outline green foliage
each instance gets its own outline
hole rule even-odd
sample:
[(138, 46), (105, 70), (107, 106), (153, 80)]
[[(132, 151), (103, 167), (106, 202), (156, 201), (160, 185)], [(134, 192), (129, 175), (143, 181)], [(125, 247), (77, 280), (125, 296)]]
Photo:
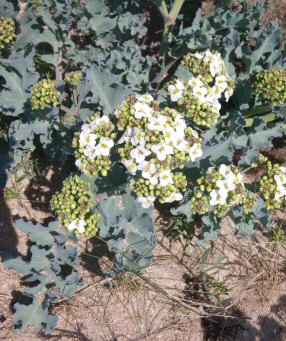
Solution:
[[(23, 220), (17, 220), (17, 227), (22, 231), (26, 233), (31, 243), (29, 251), (30, 255), (29, 260), (19, 256), (13, 259), (8, 259), (3, 262), (6, 268), (13, 269), (18, 273), (23, 275), (22, 282), (27, 286), (23, 291), (23, 296), (27, 304), (17, 303), (14, 306), (15, 311), (14, 318), (14, 328), (17, 330), (29, 325), (34, 326), (37, 331), (44, 330), (46, 334), (50, 334), (56, 323), (57, 317), (50, 312), (52, 304), (58, 300), (61, 294), (67, 297), (71, 297), (75, 292), (81, 282), (76, 268), (79, 263), (77, 255), (76, 240), (73, 236), (65, 235), (58, 232), (58, 222), (52, 223), (45, 227), (39, 224), (34, 225), (30, 222), (26, 222)], [(75, 245), (68, 245), (72, 240)]]
[[(70, 177), (64, 182), (62, 191), (53, 198), (51, 205), (59, 217), (61, 225), (70, 230), (76, 230), (88, 238), (99, 234), (114, 255), (113, 269), (106, 275), (115, 276), (127, 271), (138, 273), (151, 263), (156, 236), (153, 218), (153, 204), (158, 198), (173, 215), (170, 229), (191, 239), (197, 226), (200, 231), (198, 245), (204, 246), (218, 237), (223, 216), (228, 215), (234, 223), (236, 232), (248, 237), (257, 229), (269, 232), (275, 220), (270, 211), (283, 207), (273, 204), (278, 188), (280, 197), (285, 197), (285, 167), (278, 165), (267, 169), (268, 173), (257, 188), (257, 183), (243, 182), (243, 176), (259, 162), (259, 150), (272, 146), (273, 138), (286, 135), (281, 123), (285, 120), (285, 102), (273, 107), (260, 98), (262, 86), (257, 87), (257, 79), (277, 68), (284, 75), (286, 54), (279, 49), (281, 41), (281, 30), (277, 25), (262, 22), (260, 17), (264, 4), (249, 6), (245, 0), (239, 12), (224, 6), (215, 9), (211, 16), (203, 16), (199, 9), (192, 23), (184, 11), (177, 19), (176, 23), (165, 25), (161, 44), (157, 43), (161, 55), (148, 57), (149, 51), (144, 44), (147, 31), (143, 14), (147, 4), (134, 0), (123, 1), (86, 0), (77, 2), (70, 0), (48, 0), (30, 2), (21, 18), (16, 20), (16, 37), (12, 46), (6, 46), (0, 64), (0, 117), (6, 125), (1, 134), (1, 172), (10, 164), (21, 162), (25, 154), (39, 147), (46, 153), (61, 161), (73, 153), (72, 142), (75, 149), (76, 165), (83, 174)], [(23, 292), (30, 304), (15, 304), (15, 329), (32, 324), (38, 330), (44, 329), (48, 334), (55, 327), (56, 317), (50, 313), (51, 305), (59, 299), (59, 292), (68, 297), (72, 296), (80, 282), (76, 267), (78, 263), (76, 246), (68, 246), (69, 237), (76, 243), (75, 235), (60, 234), (57, 223), (46, 227), (18, 221), (18, 227), (27, 234), (31, 242), (29, 259), (19, 258), (6, 260), (5, 265), (23, 274), (27, 287)], [(229, 290), (224, 284), (209, 276), (204, 276), (204, 283), (217, 298)], [(280, 99), (283, 86), (272, 79), (268, 88), (268, 99)], [(5, 9), (9, 18), (16, 19), (14, 1), (5, 1), (0, 6), (0, 16)], [(162, 3), (155, 1), (148, 9), (154, 9)], [(151, 75), (155, 77), (150, 85), (148, 80)], [(264, 119), (267, 114), (273, 115), (269, 120)], [(168, 8), (177, 2), (169, 1)]]
[[(102, 215), (98, 225), (99, 227), (99, 237), (108, 239), (107, 244), (111, 252), (115, 253), (115, 262), (111, 274), (116, 274), (126, 271), (130, 271), (136, 273), (140, 271), (145, 267), (149, 265), (152, 259), (153, 250), (156, 243), (156, 237), (154, 223), (151, 216), (152, 212), (152, 208), (144, 209), (138, 201), (128, 192), (120, 196), (112, 196), (98, 204), (98, 210)], [(120, 206), (120, 200), (122, 203)]]
[[(154, 62), (155, 58), (143, 55), (145, 47), (140, 41), (147, 31), (143, 17), (133, 13), (127, 12), (120, 16), (102, 0), (77, 2), (67, 0), (51, 1), (38, 2), (39, 4), (29, 3), (17, 23), (18, 30), (15, 42), (5, 54), (0, 62), (0, 115), (12, 116), (16, 118), (9, 131), (10, 146), (14, 149), (15, 156), (15, 162), (21, 161), (23, 155), (37, 147), (36, 141), (40, 142), (45, 152), (55, 158), (61, 160), (65, 159), (71, 152), (70, 144), (76, 124), (96, 110), (103, 108), (105, 113), (111, 113), (130, 91), (139, 90), (145, 87), (151, 67)], [(58, 111), (48, 107), (43, 111), (35, 109), (45, 106), (35, 101), (35, 90), (32, 102), (33, 86), (38, 82), (40, 78), (54, 79), (56, 87), (62, 94)], [(66, 74), (70, 74), (76, 70), (80, 70), (83, 74), (76, 81), (77, 88), (72, 91), (63, 81)], [(0, 8), (1, 12), (6, 11), (5, 16), (13, 15), (14, 6), (12, 1), (4, 1)], [(58, 92), (55, 99), (47, 98), (46, 104), (59, 101)], [(31, 114), (31, 104), (35, 110)], [(66, 78), (67, 83), (71, 82)]]

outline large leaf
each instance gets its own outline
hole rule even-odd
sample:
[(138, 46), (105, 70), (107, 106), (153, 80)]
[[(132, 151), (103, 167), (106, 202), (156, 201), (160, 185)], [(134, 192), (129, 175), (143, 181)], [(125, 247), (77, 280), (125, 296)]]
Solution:
[(101, 71), (95, 68), (96, 67), (91, 67), (87, 72), (87, 78), (89, 85), (90, 90), (93, 95), (92, 99), (95, 103), (99, 103), (103, 110), (104, 114), (109, 114), (113, 112), (117, 106), (122, 103), (126, 96), (131, 93), (130, 90), (128, 90), (123, 86), (116, 83), (112, 75), (105, 71)]
[(17, 59), (11, 63), (4, 64), (0, 64), (0, 77), (4, 78), (5, 84), (3, 85), (4, 89), (0, 93), (0, 110), (2, 107), (2, 112), (7, 115), (16, 116), (24, 111), (28, 101), (31, 97), (31, 92), (32, 86), (38, 79), (38, 72), (30, 71), (27, 67), (27, 63), (25, 59)]
[(49, 229), (39, 224), (34, 225), (32, 222), (27, 222), (22, 219), (20, 219), (16, 221), (16, 223), (17, 227), (28, 235), (29, 239), (30, 239), (38, 245), (44, 246), (48, 246), (53, 245), (54, 241), (54, 239), (49, 230)]
[(14, 320), (15, 325), (15, 329), (23, 328), (24, 327), (30, 325), (34, 326), (36, 330), (38, 332), (42, 329), (43, 325), (47, 323), (48, 319), (48, 306), (44, 305), (45, 304), (38, 302), (35, 298), (32, 303), (33, 304), (27, 305), (25, 305), (17, 303), (14, 305), (15, 313), (13, 318)]

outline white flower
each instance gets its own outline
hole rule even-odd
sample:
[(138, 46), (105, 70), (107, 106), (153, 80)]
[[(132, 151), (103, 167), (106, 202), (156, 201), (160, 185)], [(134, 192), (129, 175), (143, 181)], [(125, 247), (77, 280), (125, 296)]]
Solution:
[[(175, 138), (173, 137), (178, 135), (175, 129), (172, 127), (168, 125), (167, 125), (164, 130), (163, 132), (164, 138), (166, 143), (169, 143)], [(183, 132), (179, 135), (181, 135), (185, 136), (184, 132)]]
[(83, 233), (85, 232), (85, 228), (86, 222), (83, 220), (76, 219), (72, 221), (68, 226), (68, 230), (71, 231), (75, 230), (75, 228), (78, 232)]
[(164, 187), (170, 185), (168, 184), (173, 184), (173, 179), (172, 174), (170, 170), (165, 170), (159, 173), (159, 177), (160, 185)]
[(211, 64), (210, 65), (210, 72), (213, 78), (214, 77), (217, 75), (217, 74), (222, 72), (222, 64), (221, 60), (217, 57), (213, 57), (212, 60)]
[(136, 102), (134, 105), (135, 112), (134, 114), (135, 118), (140, 119), (144, 117), (151, 117), (153, 113), (153, 110), (148, 104), (140, 102)]
[(98, 146), (98, 151), (99, 155), (106, 156), (108, 156), (110, 154), (110, 150), (114, 145), (114, 144), (113, 140), (109, 139), (105, 137), (101, 137)]
[(152, 146), (151, 149), (156, 155), (158, 159), (158, 160), (162, 161), (165, 160), (167, 155), (173, 154), (173, 148), (171, 146), (163, 144), (164, 143), (160, 143)]
[(106, 115), (102, 115), (104, 116), (95, 119), (95, 120), (97, 124), (97, 125), (101, 125), (106, 124), (110, 122), (109, 117)]
[(80, 147), (90, 146), (94, 146), (96, 143), (97, 135), (92, 133), (85, 132), (81, 132), (79, 137), (79, 141)]
[(276, 175), (275, 174), (274, 179), (276, 182), (277, 186), (280, 186), (286, 184), (286, 176), (283, 174), (279, 174), (281, 175)]
[(217, 101), (216, 101), (212, 103), (212, 112), (219, 114), (221, 108), (221, 104)]
[(203, 86), (203, 82), (198, 78), (193, 77), (189, 79), (188, 82), (188, 86), (190, 86), (194, 88), (201, 87)]
[(164, 202), (166, 203), (170, 203), (174, 201), (181, 201), (183, 199), (183, 195), (181, 193), (177, 193), (176, 192), (172, 193), (168, 198), (166, 198)]
[(91, 128), (89, 124), (83, 124), (81, 127), (82, 132), (84, 132), (88, 134), (91, 133)]
[(234, 182), (233, 182), (231, 178), (227, 178), (223, 180), (217, 180), (216, 183), (217, 187), (220, 189), (227, 191), (227, 192), (235, 190), (236, 186)]
[(135, 175), (137, 171), (137, 167), (135, 163), (131, 160), (122, 160), (123, 165), (124, 165), (129, 172), (133, 175)]
[(180, 138), (179, 139), (176, 135), (174, 136), (173, 136), (172, 140), (174, 148), (175, 148), (182, 152), (187, 150), (188, 145), (188, 141), (184, 140), (186, 139)]
[(138, 169), (142, 170), (142, 177), (148, 179), (152, 185), (157, 185), (158, 183), (158, 174), (156, 174), (157, 170), (157, 168), (155, 164), (150, 162), (144, 161), (138, 166)]
[(222, 76), (217, 76), (215, 80), (216, 81), (215, 85), (222, 91), (226, 90), (228, 87), (227, 79), (225, 75), (220, 75)]
[(208, 93), (206, 97), (207, 103), (211, 104), (216, 103), (217, 103), (219, 98), (221, 98), (222, 91), (221, 90), (218, 86), (214, 85), (213, 87), (208, 88)]
[(87, 166), (83, 163), (82, 163), (81, 159), (77, 159), (75, 162), (76, 167), (82, 172), (86, 174), (87, 172)]
[(230, 166), (228, 166), (224, 164), (222, 164), (222, 166), (221, 164), (219, 168), (219, 172), (222, 176), (226, 177), (230, 174), (234, 174), (233, 173), (231, 170)]
[(155, 99), (149, 94), (140, 95), (142, 94), (138, 94), (134, 97), (139, 101), (145, 103), (150, 103)]
[(165, 129), (165, 125), (167, 121), (167, 117), (162, 115), (158, 115), (155, 117), (151, 117), (148, 119), (149, 123), (148, 125), (148, 129), (154, 131), (152, 130), (164, 131)]
[(176, 102), (183, 97), (184, 93), (185, 87), (182, 81), (178, 80), (176, 80), (176, 83), (168, 86), (168, 91), (170, 95), (171, 99), (171, 101)]
[(279, 188), (277, 188), (275, 195), (275, 200), (278, 200), (282, 197), (286, 196), (286, 188), (282, 186)]
[(133, 128), (129, 127), (127, 127), (124, 133), (120, 139), (119, 138), (118, 144), (121, 144), (125, 142), (129, 142), (131, 141), (132, 131), (133, 133)]
[(199, 99), (201, 103), (206, 103), (206, 96), (208, 93), (208, 89), (205, 87), (201, 87), (197, 86), (199, 87), (194, 87), (193, 89), (193, 93), (195, 97)]
[(91, 121), (89, 125), (90, 125), (91, 129), (94, 130), (99, 126), (106, 124), (108, 124), (110, 121), (108, 116), (107, 115), (103, 115), (105, 116), (99, 117)]
[(128, 141), (132, 143), (132, 145), (136, 146), (139, 144), (143, 146), (145, 146), (146, 142), (145, 135), (144, 137), (144, 133), (141, 129), (137, 128), (132, 128), (128, 127), (127, 130), (127, 132), (128, 138), (125, 137), (125, 141)]
[(227, 195), (227, 191), (226, 191), (222, 189), (218, 189), (218, 190), (215, 189), (210, 192), (211, 201), (210, 199), (210, 205), (214, 206), (219, 205), (217, 204), (224, 205), (226, 203)]
[(84, 155), (91, 161), (93, 161), (96, 157), (100, 155), (99, 148), (96, 146), (86, 146), (84, 149)]
[(180, 136), (184, 136), (184, 132), (186, 128), (187, 127), (184, 119), (181, 114), (177, 114), (174, 120), (173, 128), (175, 128), (177, 132), (178, 133), (183, 135)]
[(243, 184), (243, 174), (239, 172), (239, 174), (238, 172), (236, 176), (238, 181), (238, 182)]
[(207, 62), (214, 59), (214, 55), (210, 50), (206, 50), (204, 53), (204, 57), (203, 59), (206, 63)]
[(203, 153), (202, 154), (202, 150), (196, 142), (191, 148), (190, 146), (189, 154), (191, 161), (194, 162), (195, 160), (196, 159), (201, 157)]
[(280, 166), (280, 170), (281, 172), (286, 174), (286, 167), (282, 166)]
[(150, 155), (152, 153), (149, 150), (144, 147), (139, 145), (135, 148), (131, 150), (130, 155), (133, 159), (135, 159), (138, 164), (139, 164), (143, 161), (144, 161), (146, 156)]
[(138, 198), (138, 202), (140, 202), (141, 203), (143, 208), (147, 208), (151, 206), (151, 204), (152, 206), (156, 198), (152, 196), (147, 196), (149, 197), (140, 197)]
[(224, 95), (227, 103), (229, 100), (229, 99), (233, 94), (234, 90), (230, 88), (228, 88), (224, 93)]
[(203, 59), (204, 55), (203, 53), (195, 52), (197, 53), (192, 54), (195, 58), (199, 59)]

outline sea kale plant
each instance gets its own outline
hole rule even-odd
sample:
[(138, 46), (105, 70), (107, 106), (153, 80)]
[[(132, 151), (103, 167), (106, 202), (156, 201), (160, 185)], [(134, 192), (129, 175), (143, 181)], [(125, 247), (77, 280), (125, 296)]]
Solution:
[[(106, 275), (114, 278), (127, 270), (136, 274), (151, 263), (153, 250), (156, 245), (156, 233), (153, 218), (154, 209), (168, 211), (178, 225), (198, 226), (197, 244), (203, 245), (216, 239), (220, 231), (221, 222), (227, 215), (234, 223), (236, 232), (248, 237), (257, 229), (268, 232), (276, 221), (277, 211), (285, 209), (286, 199), (286, 179), (285, 166), (268, 160), (264, 155), (265, 148), (271, 147), (274, 138), (283, 138), (285, 133), (286, 95), (285, 53), (281, 47), (281, 29), (275, 24), (262, 21), (260, 16), (265, 4), (249, 6), (246, 1), (241, 1), (239, 8), (222, 7), (205, 16), (199, 8), (190, 21), (190, 5), (183, 0), (167, 1), (148, 1), (148, 12), (161, 17), (163, 39), (151, 42), (158, 48), (154, 54), (145, 44), (152, 39), (152, 28), (142, 1), (130, 0), (116, 6), (116, 1), (90, 0), (80, 1), (62, 0), (30, 1), (23, 14), (18, 14), (12, 1), (5, 1), (0, 7), (0, 14), (10, 18), (7, 30), (2, 30), (5, 44), (1, 53), (0, 95), (1, 115), (6, 128), (1, 136), (8, 150), (3, 159), (6, 165), (20, 161), (27, 153), (38, 149), (59, 160), (72, 159), (71, 172), (64, 182), (61, 190), (54, 195), (50, 206), (59, 224), (48, 227), (27, 225), (26, 232), (39, 249), (31, 248), (32, 258), (22, 267), (17, 266), (20, 259), (6, 261), (7, 266), (29, 276), (40, 284), (26, 294), (33, 300), (28, 309), (36, 309), (39, 314), (37, 320), (31, 320), (23, 307), (15, 304), (15, 327), (33, 324), (38, 330), (44, 326), (49, 333), (55, 323), (48, 310), (57, 299), (53, 295), (56, 288), (65, 294), (57, 277), (62, 276), (67, 281), (66, 272), (61, 272), (62, 267), (69, 266), (71, 295), (79, 283), (75, 266), (77, 262), (76, 253), (65, 246), (66, 238), (97, 238), (105, 241), (114, 258), (113, 266)], [(41, 233), (51, 234), (50, 244), (38, 244)], [(35, 296), (48, 286), (46, 300), (39, 303)], [(33, 264), (43, 258), (44, 268)], [(51, 249), (61, 247), (60, 257)], [(51, 277), (45, 278), (43, 272), (47, 271)]]

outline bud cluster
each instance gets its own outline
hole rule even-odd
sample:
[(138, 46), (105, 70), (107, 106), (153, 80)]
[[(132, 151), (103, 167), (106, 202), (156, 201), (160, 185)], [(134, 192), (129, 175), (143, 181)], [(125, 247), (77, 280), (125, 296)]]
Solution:
[(118, 128), (125, 131), (124, 132), (118, 143), (124, 145), (118, 151), (121, 157), (121, 161), (132, 175), (137, 175), (140, 179), (131, 187), (144, 207), (149, 207), (155, 200), (158, 196), (160, 202), (170, 202), (182, 199), (181, 191), (185, 191), (187, 183), (186, 178), (182, 173), (173, 173), (173, 171), (184, 167), (185, 162), (192, 161), (202, 156), (201, 144), (202, 140), (196, 131), (191, 128), (187, 128), (184, 118), (175, 109), (165, 108), (161, 111), (151, 95), (137, 95), (128, 97), (124, 103), (116, 110), (115, 114), (118, 120)]
[(254, 207), (255, 201), (253, 197), (247, 196), (243, 181), (243, 175), (239, 172), (238, 168), (232, 165), (228, 166), (223, 164), (217, 169), (212, 167), (207, 170), (206, 174), (199, 178), (197, 181), (198, 186), (194, 190), (194, 196), (191, 200), (191, 207), (194, 212), (201, 215), (211, 211), (216, 215), (223, 216), (227, 214), (231, 207), (239, 204), (243, 205), (247, 213)]
[(265, 169), (265, 173), (261, 178), (259, 182), (259, 191), (261, 195), (265, 201), (265, 205), (268, 210), (272, 211), (280, 209), (286, 205), (286, 167), (278, 164), (272, 164), (265, 156), (260, 156), (258, 162), (259, 166)]
[(283, 105), (286, 101), (286, 70), (278, 69), (274, 70), (264, 70), (258, 73), (255, 80), (254, 84), (255, 88), (255, 95), (263, 100), (267, 102), (273, 103), (273, 105)]
[(231, 77), (227, 74), (225, 66), (220, 54), (217, 52), (212, 53), (212, 52), (208, 50), (202, 53), (189, 54), (185, 56), (182, 62), (182, 67), (190, 70), (193, 76), (187, 81), (179, 79), (169, 84), (168, 91), (172, 102), (176, 102), (179, 106), (180, 111), (193, 120), (199, 126), (209, 127), (216, 124), (221, 107), (219, 100), (224, 94), (225, 101), (228, 101), (234, 90), (234, 82)]
[(13, 19), (0, 16), (0, 50), (5, 48), (11, 44), (13, 40), (16, 36), (14, 32), (15, 32), (15, 25)]
[(109, 116), (96, 113), (87, 119), (86, 123), (81, 126), (81, 131), (76, 133), (73, 142), (73, 147), (75, 148), (76, 166), (84, 173), (89, 176), (93, 176), (99, 173), (103, 176), (106, 176), (110, 168), (111, 164), (110, 156), (111, 150), (114, 145), (114, 139), (116, 138), (115, 127), (111, 122)]
[(59, 105), (60, 97), (61, 95), (59, 91), (57, 91), (56, 86), (56, 82), (51, 80), (45, 79), (42, 80), (38, 82), (39, 83), (34, 84), (32, 98), (32, 109), (35, 110), (40, 109), (38, 108), (43, 109), (52, 105), (55, 107)]
[(75, 230), (76, 233), (80, 233), (89, 238), (95, 235), (98, 230), (97, 225), (99, 218), (99, 214), (95, 213), (92, 213), (93, 204), (91, 201), (90, 185), (82, 180), (77, 176), (71, 176), (64, 181), (62, 190), (53, 196), (51, 202), (51, 208), (56, 213), (61, 224), (70, 231)]
[(78, 71), (74, 72), (66, 73), (65, 76), (65, 82), (69, 84), (73, 87), (76, 88), (79, 84), (82, 77), (82, 72)]

